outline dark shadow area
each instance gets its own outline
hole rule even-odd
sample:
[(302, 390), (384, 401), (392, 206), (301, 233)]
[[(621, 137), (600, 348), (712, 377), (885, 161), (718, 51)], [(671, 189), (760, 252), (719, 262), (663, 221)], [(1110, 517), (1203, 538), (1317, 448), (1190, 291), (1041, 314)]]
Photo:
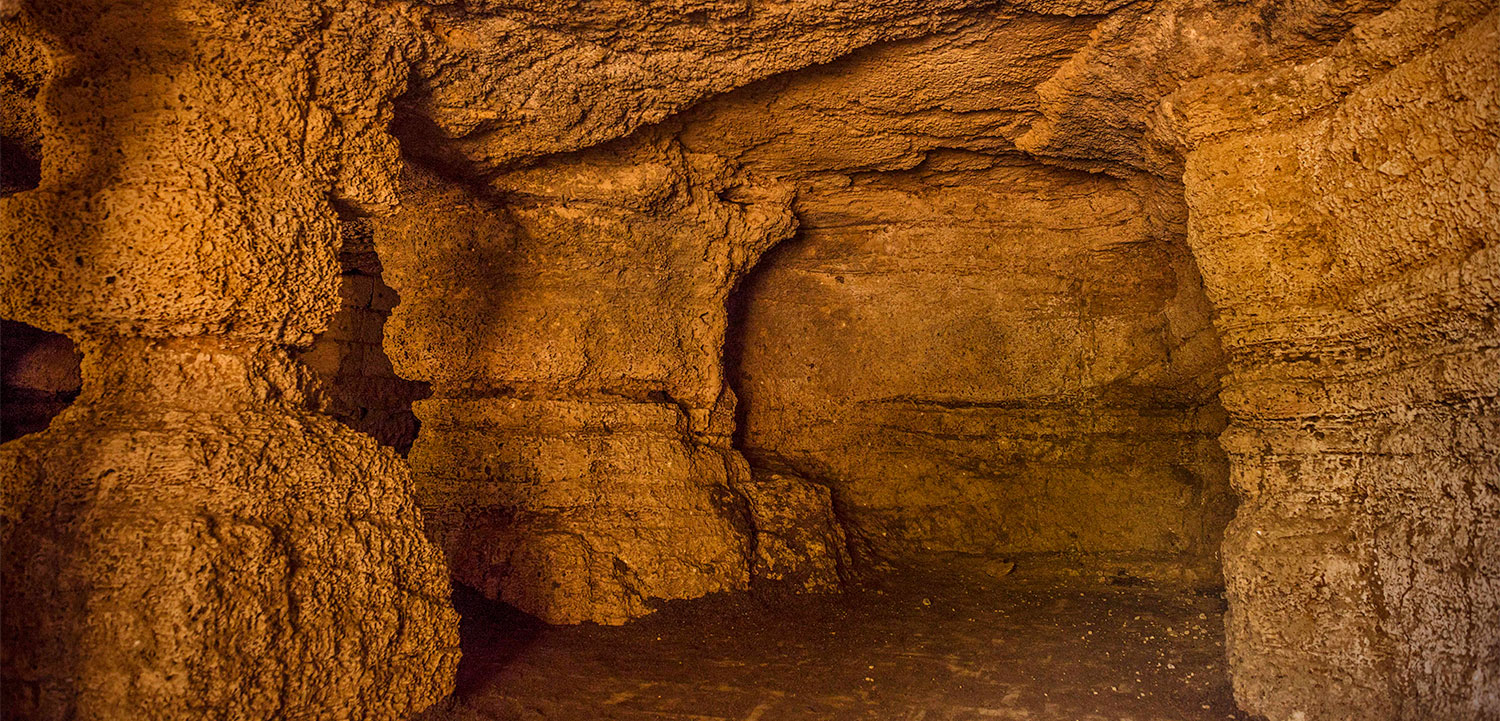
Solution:
[(400, 299), (396, 291), (383, 282), (381, 262), (375, 250), (369, 223), (356, 217), (341, 220), (340, 281), (341, 308), (330, 321), (330, 327), (309, 347), (293, 354), (322, 379), (329, 405), (323, 411), (353, 429), (374, 437), (379, 442), (406, 456), (419, 431), (420, 423), (412, 410), (412, 403), (431, 396), (429, 384), (399, 377), (384, 349), (385, 324)]
[(41, 330), (25, 324), (8, 320), (0, 320), (0, 443), (46, 429), (51, 419), (73, 402), (80, 390), (80, 357), (73, 344), (66, 336)]
[(546, 624), (502, 602), (490, 600), (477, 591), (462, 584), (453, 583), (453, 606), (460, 615), (460, 634), (463, 653), (457, 673), (454, 693), (457, 698), (468, 697), (483, 688), (488, 680), (500, 674), (510, 662), (522, 654), (537, 637), (550, 627)]
[(0, 136), (0, 196), (33, 189), (40, 183), (41, 171), (41, 162), (26, 146), (14, 139)]

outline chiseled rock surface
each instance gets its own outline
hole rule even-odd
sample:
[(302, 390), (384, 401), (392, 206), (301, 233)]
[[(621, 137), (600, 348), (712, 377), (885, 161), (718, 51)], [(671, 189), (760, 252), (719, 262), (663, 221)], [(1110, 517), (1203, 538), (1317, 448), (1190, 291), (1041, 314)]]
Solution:
[(425, 426), (409, 457), (421, 483), (419, 495), (433, 533), (448, 552), (455, 580), (552, 623), (621, 623), (652, 611), (655, 601), (747, 588), (749, 542), (728, 481), (738, 454), (694, 442), (685, 431), (685, 419), (675, 404), (599, 399), (439, 398), (415, 404)]
[(400, 301), (398, 294), (381, 280), (382, 266), (374, 250), (368, 223), (360, 219), (340, 223), (343, 244), (339, 254), (342, 271), (339, 288), (341, 303), (328, 328), (314, 343), (293, 356), (320, 377), (318, 398), (323, 401), (322, 411), (353, 429), (367, 434), (405, 456), (417, 434), (418, 422), (411, 409), (412, 403), (431, 394), (425, 384), (398, 376), (383, 348), (384, 326), (391, 311)]

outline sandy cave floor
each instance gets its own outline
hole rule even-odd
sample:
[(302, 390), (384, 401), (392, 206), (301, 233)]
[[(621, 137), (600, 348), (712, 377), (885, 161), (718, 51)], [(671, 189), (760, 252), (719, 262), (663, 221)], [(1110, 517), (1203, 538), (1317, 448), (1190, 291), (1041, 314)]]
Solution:
[(839, 597), (781, 599), (773, 607), (746, 595), (726, 595), (670, 604), (655, 614), (622, 627), (549, 627), (470, 593), (459, 594), (464, 657), (454, 698), (428, 715), (427, 721), (620, 719), (786, 721), (816, 720), (947, 721), (982, 719), (1044, 721), (1249, 719), (1234, 706), (1223, 660), (1222, 599), (1218, 594), (1016, 572), (1008, 577), (977, 580), (928, 574), (891, 577)]

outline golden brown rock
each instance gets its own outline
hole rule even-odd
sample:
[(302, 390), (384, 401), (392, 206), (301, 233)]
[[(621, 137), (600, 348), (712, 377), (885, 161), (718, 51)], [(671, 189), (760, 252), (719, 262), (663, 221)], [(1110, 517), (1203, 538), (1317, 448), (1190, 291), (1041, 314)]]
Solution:
[[(832, 591), (853, 571), (917, 558), (988, 570), (1083, 557), (1146, 575), (1226, 582), (1229, 660), (1242, 709), (1278, 721), (1487, 719), (1500, 715), (1500, 415), (1500, 257), (1500, 32), (1493, 0), (840, 1), (586, 3), (540, 0), (418, 4), (38, 1), (0, 27), (0, 141), (5, 232), (0, 314), (75, 339), (88, 355), (81, 399), (46, 431), (4, 446), (7, 686), (40, 715), (398, 718), (444, 693), (455, 657), (440, 557), (421, 537), (420, 504), (457, 580), (551, 621), (623, 623), (667, 600), (742, 588)], [(408, 402), (403, 378), (432, 385), (411, 457), (415, 490), (399, 457), (313, 411), (287, 349), (325, 336), (300, 358), (332, 381), (333, 413), (368, 432), (398, 434), (359, 414)], [(374, 225), (379, 267), (400, 304), (363, 267), (338, 286), (338, 220), (394, 209)]]
[(1225, 562), (1231, 602), (1228, 632), (1237, 693), (1245, 707), (1277, 718), (1484, 718), (1500, 711), (1500, 678), (1492, 671), (1500, 624), (1500, 469), (1495, 466), (1500, 376), (1496, 362), (1500, 221), (1500, 106), (1496, 102), (1497, 12), (1487, 5), (1413, 1), (1364, 22), (1330, 56), (1304, 67), (1209, 79), (1187, 86), (1174, 97), (1179, 132), (1189, 145), (1186, 180), (1191, 219), (1190, 241), (1217, 309), (1233, 372), (1222, 395), (1232, 421), (1224, 440), (1244, 503), (1225, 541)]
[[(792, 231), (786, 191), (736, 186), (715, 158), (684, 153), (670, 138), (650, 133), (624, 143), (499, 176), (477, 191), (432, 180), (410, 182), (401, 212), (377, 225), (376, 242), (386, 262), (388, 280), (406, 300), (393, 314), (386, 345), (399, 372), (432, 383), (434, 398), (415, 405), (424, 427), (410, 455), (436, 536), (448, 552), (457, 580), (550, 621), (620, 623), (649, 611), (652, 599), (686, 598), (747, 587), (749, 540), (735, 522), (741, 505), (729, 484), (747, 470), (728, 442), (733, 400), (724, 387), (722, 360), (729, 288), (763, 250)], [(720, 197), (731, 192), (746, 200), (734, 203)]]
[(1207, 303), (1180, 237), (1154, 237), (1144, 201), (1125, 181), (1011, 159), (936, 152), (913, 171), (855, 176), (847, 187), (804, 193), (799, 203), (800, 237), (773, 250), (746, 289), (737, 370), (744, 405), (744, 448), (751, 459), (830, 484), (861, 547), (879, 557), (909, 557), (926, 553), (993, 553), (1179, 554), (1209, 576), (1230, 505), (1225, 460), (1213, 440), (1223, 423), (1214, 395), (1222, 365)]
[(383, 130), (404, 79), (399, 21), (360, 4), (278, 3), (254, 7), (187, 1), (35, 3), (12, 22), (51, 51), (52, 74), (39, 98), (44, 163), (38, 187), (0, 200), (4, 229), (0, 314), (70, 336), (84, 350), (81, 396), (45, 430), (5, 445), (0, 454), (4, 592), (3, 704), (8, 715), (35, 719), (332, 718), (398, 720), (446, 694), (457, 662), (456, 622), (440, 552), (424, 538), (407, 468), (392, 451), (307, 409), (304, 374), (284, 349), (321, 331), (338, 302), (334, 200), (373, 210), (391, 203), (395, 143)]

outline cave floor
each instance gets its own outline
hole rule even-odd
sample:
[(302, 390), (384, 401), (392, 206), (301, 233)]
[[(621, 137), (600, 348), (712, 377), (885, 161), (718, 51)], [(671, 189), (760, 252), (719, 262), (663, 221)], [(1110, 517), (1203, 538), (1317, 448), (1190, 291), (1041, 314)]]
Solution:
[(463, 659), (454, 698), (428, 716), (429, 721), (500, 719), (734, 720), (739, 721), (823, 720), (950, 721), (965, 719), (1022, 719), (1040, 721), (1247, 719), (1234, 705), (1223, 659), (1222, 601), (1218, 594), (1017, 573), (1001, 578), (955, 578), (928, 574), (891, 577), (840, 596), (761, 602), (748, 595), (726, 595), (670, 604), (652, 615), (621, 627), (550, 627), (474, 596), (461, 595)]

